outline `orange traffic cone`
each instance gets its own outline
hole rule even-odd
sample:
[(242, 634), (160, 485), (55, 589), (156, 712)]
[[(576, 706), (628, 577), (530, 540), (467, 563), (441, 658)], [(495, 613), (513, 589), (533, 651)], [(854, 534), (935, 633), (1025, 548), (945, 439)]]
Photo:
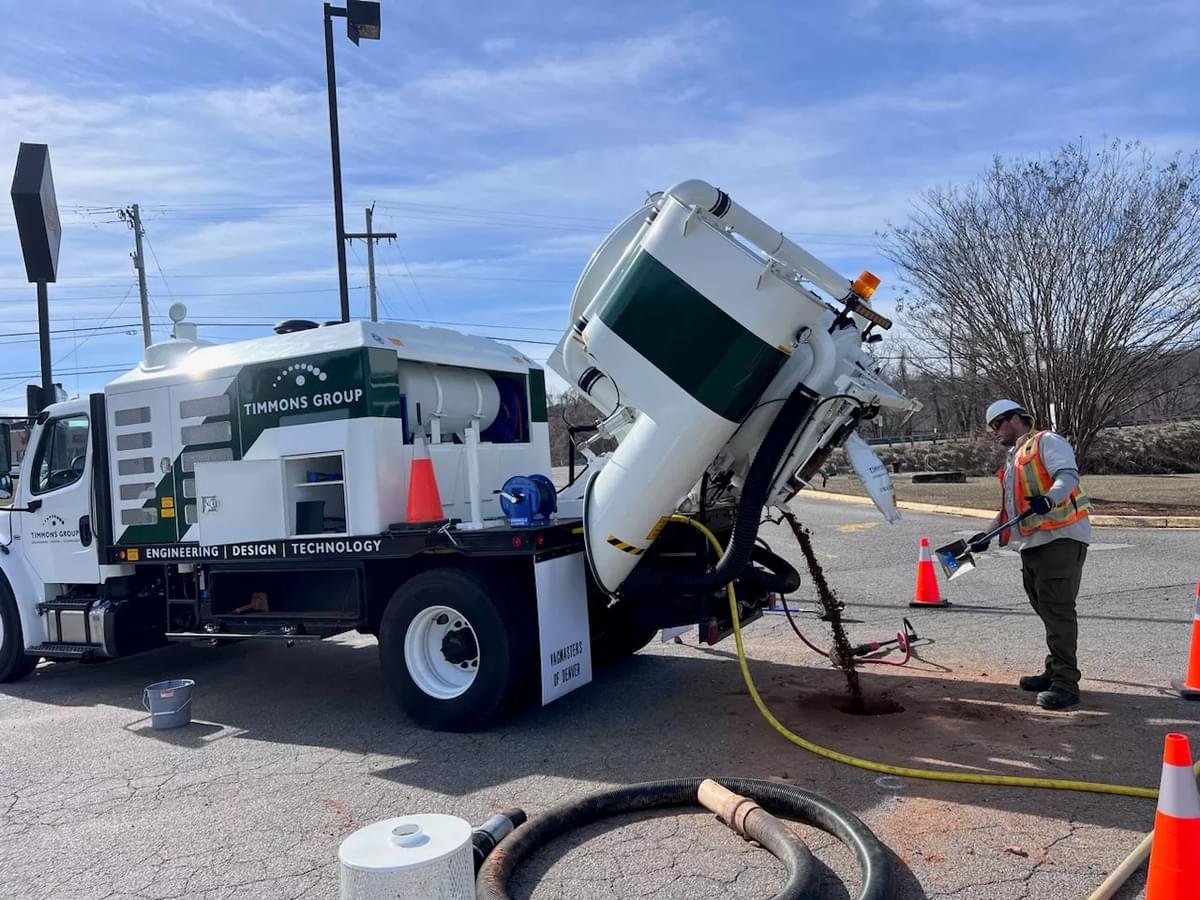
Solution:
[(437, 522), (445, 519), (432, 461), (423, 434), (419, 432), (414, 437), (413, 456), (410, 471), (406, 516), (408, 523)]
[(1186, 676), (1182, 681), (1172, 681), (1172, 685), (1184, 699), (1193, 700), (1200, 700), (1200, 583), (1198, 583), (1196, 593), (1197, 597), (1194, 609), (1188, 665)]
[(951, 604), (947, 601), (942, 599), (927, 537), (921, 536), (920, 541), (920, 549), (913, 600), (909, 603), (909, 607), (945, 607)]
[(1196, 887), (1200, 880), (1200, 794), (1192, 768), (1192, 761), (1188, 739), (1183, 734), (1166, 734), (1157, 811), (1146, 886), (1146, 900), (1187, 900), (1196, 896)]

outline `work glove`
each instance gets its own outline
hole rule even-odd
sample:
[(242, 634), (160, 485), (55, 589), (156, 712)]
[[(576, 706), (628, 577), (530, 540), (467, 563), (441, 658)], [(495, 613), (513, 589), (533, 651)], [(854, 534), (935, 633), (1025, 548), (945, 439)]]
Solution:
[(1053, 501), (1048, 497), (1044, 495), (1034, 495), (1026, 497), (1032, 512), (1037, 515), (1042, 516), (1047, 514), (1053, 509), (1054, 505)]
[(972, 536), (968, 541), (968, 549), (974, 553), (981, 553), (987, 551), (990, 544), (990, 538), (987, 538), (986, 532), (979, 532)]

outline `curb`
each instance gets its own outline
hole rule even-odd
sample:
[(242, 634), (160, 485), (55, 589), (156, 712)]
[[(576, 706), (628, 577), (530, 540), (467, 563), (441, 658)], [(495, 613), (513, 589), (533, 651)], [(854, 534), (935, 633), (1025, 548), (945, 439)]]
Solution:
[[(1200, 516), (1143, 516), (1094, 514), (1090, 516), (1091, 522), (1096, 527), (1174, 528), (1200, 528)], [(993, 519), (996, 511), (964, 507), (899, 500), (895, 502), (899, 509), (912, 511), (986, 519)], [(801, 494), (797, 496), (831, 501), (874, 506), (871, 498), (820, 490), (811, 490), (807, 495)]]

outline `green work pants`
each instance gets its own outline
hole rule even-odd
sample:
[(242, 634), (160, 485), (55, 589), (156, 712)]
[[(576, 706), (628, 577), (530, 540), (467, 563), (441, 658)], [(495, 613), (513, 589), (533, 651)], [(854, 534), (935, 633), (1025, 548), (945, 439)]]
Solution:
[(1023, 585), (1032, 607), (1044, 624), (1048, 651), (1043, 674), (1051, 678), (1052, 686), (1078, 696), (1081, 675), (1077, 665), (1077, 638), (1078, 632), (1076, 601), (1088, 548), (1087, 544), (1064, 538), (1021, 552)]

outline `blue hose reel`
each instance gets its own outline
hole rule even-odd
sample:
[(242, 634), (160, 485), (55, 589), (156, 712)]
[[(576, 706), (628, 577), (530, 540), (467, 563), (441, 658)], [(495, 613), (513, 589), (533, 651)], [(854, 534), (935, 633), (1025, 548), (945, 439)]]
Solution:
[(557, 491), (550, 479), (540, 473), (527, 476), (513, 476), (506, 481), (499, 492), (501, 508), (511, 526), (518, 527), (527, 527), (547, 524), (557, 511)]

